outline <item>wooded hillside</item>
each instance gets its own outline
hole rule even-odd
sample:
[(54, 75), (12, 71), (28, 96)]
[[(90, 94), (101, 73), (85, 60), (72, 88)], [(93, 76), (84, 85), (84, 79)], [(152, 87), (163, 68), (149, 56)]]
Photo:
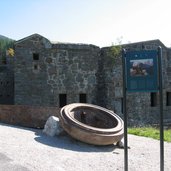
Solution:
[(0, 59), (2, 62), (6, 60), (6, 51), (10, 48), (12, 48), (13, 50), (14, 40), (11, 39), (4, 36), (0, 35)]

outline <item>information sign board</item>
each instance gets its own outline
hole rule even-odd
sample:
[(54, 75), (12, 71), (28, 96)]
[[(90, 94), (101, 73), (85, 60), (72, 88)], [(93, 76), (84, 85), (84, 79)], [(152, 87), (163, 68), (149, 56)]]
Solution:
[(151, 50), (149, 51), (130, 51), (126, 52), (125, 57), (125, 61), (126, 61), (125, 65), (126, 77), (126, 88), (128, 92), (154, 92), (158, 91), (159, 88), (158, 83), (158, 61), (157, 63), (158, 58), (157, 54), (157, 50)]

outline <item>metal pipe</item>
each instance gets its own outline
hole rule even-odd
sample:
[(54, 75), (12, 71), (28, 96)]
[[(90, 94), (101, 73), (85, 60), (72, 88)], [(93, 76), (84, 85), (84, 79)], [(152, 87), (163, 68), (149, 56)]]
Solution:
[(122, 49), (122, 69), (123, 85), (123, 106), (124, 122), (124, 170), (127, 171), (128, 171), (128, 152), (127, 137), (127, 117), (126, 102), (126, 77), (125, 66), (125, 62), (126, 50), (124, 49)]
[(159, 85), (159, 95), (160, 99), (159, 97), (160, 103), (160, 118), (159, 116), (160, 120), (160, 171), (164, 171), (164, 148), (163, 137), (164, 133), (163, 132), (163, 85), (162, 70), (162, 49), (159, 45), (158, 50), (158, 69)]

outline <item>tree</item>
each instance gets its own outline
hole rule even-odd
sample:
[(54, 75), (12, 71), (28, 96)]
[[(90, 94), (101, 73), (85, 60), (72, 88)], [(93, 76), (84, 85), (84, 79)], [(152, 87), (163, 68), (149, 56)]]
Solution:
[(14, 49), (10, 48), (7, 50), (7, 55), (13, 57), (15, 53), (14, 54)]
[(13, 48), (14, 44), (14, 40), (8, 38), (0, 35), (0, 59), (2, 62), (2, 63), (6, 64), (6, 55), (13, 56), (14, 56), (14, 50)]
[(115, 59), (116, 61), (118, 57), (119, 58), (121, 54), (122, 46), (121, 47), (123, 37), (122, 36), (119, 38), (117, 38), (116, 43), (112, 43), (112, 46), (109, 48), (108, 55), (112, 60), (113, 65), (115, 63)]

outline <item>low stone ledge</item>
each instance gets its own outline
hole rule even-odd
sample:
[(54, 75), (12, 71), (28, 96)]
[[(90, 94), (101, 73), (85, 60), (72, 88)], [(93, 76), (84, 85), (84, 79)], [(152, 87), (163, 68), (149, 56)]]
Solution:
[(0, 105), (0, 122), (15, 125), (28, 127), (35, 128), (44, 128), (44, 126), (48, 118), (53, 115), (58, 117), (60, 109), (56, 107), (50, 107), (36, 106), (18, 105)]

